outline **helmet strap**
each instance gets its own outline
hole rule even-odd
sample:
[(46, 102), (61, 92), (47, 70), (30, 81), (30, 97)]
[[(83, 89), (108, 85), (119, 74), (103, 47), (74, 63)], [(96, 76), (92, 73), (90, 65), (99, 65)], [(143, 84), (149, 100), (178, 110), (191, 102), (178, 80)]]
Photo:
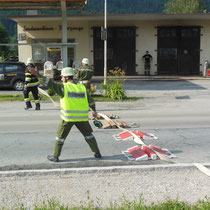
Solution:
[(64, 78), (64, 82), (67, 83), (68, 79), (69, 78), (65, 76)]

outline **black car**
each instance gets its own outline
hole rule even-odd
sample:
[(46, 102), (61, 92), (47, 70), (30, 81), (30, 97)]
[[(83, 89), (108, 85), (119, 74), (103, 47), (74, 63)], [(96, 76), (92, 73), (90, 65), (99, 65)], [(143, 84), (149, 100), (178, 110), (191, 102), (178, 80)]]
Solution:
[(0, 62), (0, 87), (12, 87), (16, 90), (20, 91), (24, 89), (25, 74), (25, 70), (26, 66), (24, 63), (20, 62)]

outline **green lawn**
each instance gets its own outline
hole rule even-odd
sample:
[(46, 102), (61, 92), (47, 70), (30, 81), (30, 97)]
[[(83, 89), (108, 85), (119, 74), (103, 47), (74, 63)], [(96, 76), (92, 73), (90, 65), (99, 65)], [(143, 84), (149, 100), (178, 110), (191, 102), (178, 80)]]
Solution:
[[(98, 201), (96, 202), (90, 199), (88, 204), (87, 205), (73, 206), (66, 206), (60, 203), (54, 199), (46, 201), (43, 201), (43, 203), (38, 205), (36, 204), (35, 203), (34, 208), (30, 208), (30, 209), (39, 210), (92, 210), (96, 209), (103, 210), (209, 210), (210, 208), (210, 201), (208, 197), (207, 199), (207, 195), (205, 200), (200, 200), (196, 203), (194, 204), (190, 204), (186, 202), (177, 200), (166, 200), (165, 202), (153, 203), (149, 205), (145, 205), (145, 200), (140, 196), (138, 201), (130, 201), (124, 198), (121, 199), (123, 200), (119, 203), (114, 202), (114, 203), (110, 202), (109, 206), (105, 207)], [(16, 210), (27, 210), (28, 208), (23, 205), (21, 206), (16, 208)], [(0, 205), (0, 209), (5, 210), (9, 208), (5, 207), (1, 207)]]
[[(23, 94), (14, 94), (12, 95), (6, 94), (4, 95), (0, 95), (0, 102), (5, 101), (24, 101), (24, 99)], [(113, 102), (113, 100), (108, 98), (101, 95), (92, 95), (92, 96), (96, 102)], [(121, 101), (135, 101), (143, 98), (141, 97), (127, 97)], [(49, 101), (49, 98), (43, 95), (41, 96), (43, 96), (42, 101)], [(56, 96), (52, 96), (52, 97), (55, 101), (59, 101), (59, 97), (55, 95)], [(33, 100), (33, 98), (31, 94), (30, 95), (30, 99)]]

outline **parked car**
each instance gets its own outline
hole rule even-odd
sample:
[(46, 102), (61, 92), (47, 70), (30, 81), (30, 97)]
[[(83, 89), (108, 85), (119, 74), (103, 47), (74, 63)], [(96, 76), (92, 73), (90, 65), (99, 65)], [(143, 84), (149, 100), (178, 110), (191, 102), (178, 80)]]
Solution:
[(0, 87), (11, 87), (15, 89), (16, 90), (20, 91), (24, 89), (25, 73), (25, 69), (26, 67), (24, 63), (20, 62), (13, 62), (7, 61), (9, 62), (0, 62)]

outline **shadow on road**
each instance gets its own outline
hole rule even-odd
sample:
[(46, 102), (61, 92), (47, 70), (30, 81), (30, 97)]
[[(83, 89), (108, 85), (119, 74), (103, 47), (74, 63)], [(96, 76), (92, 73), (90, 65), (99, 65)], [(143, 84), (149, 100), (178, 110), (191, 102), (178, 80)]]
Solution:
[[(207, 89), (202, 86), (196, 84), (191, 81), (187, 80), (164, 80), (143, 80), (131, 79), (125, 81), (124, 86), (125, 90), (135, 90), (133, 91), (142, 90), (148, 90), (152, 91), (157, 90), (198, 90), (203, 90)], [(95, 85), (100, 89), (99, 86), (100, 83), (104, 81), (100, 80), (94, 80), (93, 83)]]
[(171, 154), (176, 154), (183, 153), (183, 151), (179, 150), (169, 150), (173, 153)]
[[(195, 80), (186, 80), (182, 79), (174, 80), (149, 80), (133, 79), (129, 79), (125, 81), (124, 86), (125, 90), (132, 90), (136, 91), (141, 90), (151, 91), (158, 90), (169, 90), (167, 91), (174, 90), (205, 90), (206, 88), (200, 85), (194, 83), (193, 81), (197, 81)], [(22, 94), (22, 91), (15, 91), (14, 89), (8, 88), (0, 88), (0, 93), (3, 94)], [(102, 90), (99, 86), (102, 82), (103, 84), (103, 79), (92, 79), (92, 83), (97, 86), (97, 90)], [(42, 89), (47, 89), (46, 87), (42, 87)]]
[(12, 165), (1, 167), (0, 166), (0, 171), (8, 171), (29, 170), (34, 170), (51, 169), (55, 169), (74, 168), (78, 168), (99, 167), (115, 166), (142, 165), (155, 165), (164, 164), (168, 164), (170, 163), (163, 161), (159, 160), (155, 160), (135, 161), (128, 160), (122, 155), (112, 155), (110, 156), (105, 156), (101, 159), (89, 158), (82, 158), (68, 159), (60, 160), (60, 162), (50, 162), (40, 164), (22, 165)]

